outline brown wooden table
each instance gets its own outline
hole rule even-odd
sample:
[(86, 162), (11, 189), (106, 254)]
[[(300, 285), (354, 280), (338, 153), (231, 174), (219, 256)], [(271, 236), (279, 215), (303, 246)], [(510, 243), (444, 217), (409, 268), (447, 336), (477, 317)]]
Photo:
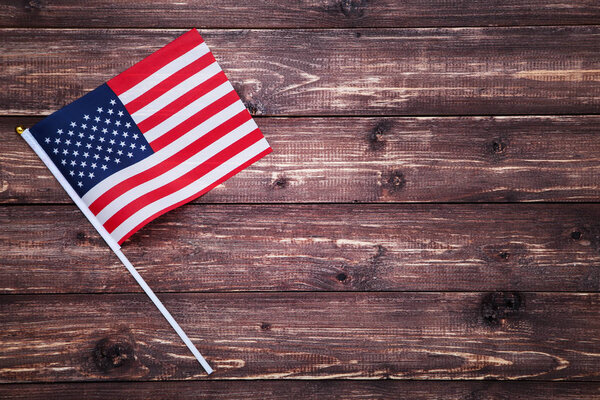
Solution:
[[(327, 0), (241, 2), (234, 0), (181, 2), (82, 0), (56, 2), (4, 0), (0, 5), (0, 377), (0, 398), (44, 399), (169, 398), (311, 399), (440, 398), (600, 398), (600, 5), (596, 0), (544, 1)], [(274, 149), (274, 153), (196, 201), (164, 215), (127, 241), (123, 249), (217, 371), (209, 378), (38, 159), (14, 131), (16, 125), (29, 126), (125, 69), (190, 28), (197, 26)]]

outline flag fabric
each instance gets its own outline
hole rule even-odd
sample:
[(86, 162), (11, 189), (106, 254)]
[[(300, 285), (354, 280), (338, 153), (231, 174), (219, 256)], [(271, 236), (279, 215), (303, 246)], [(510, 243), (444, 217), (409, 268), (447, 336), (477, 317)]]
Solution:
[(272, 151), (269, 145), (197, 30), (193, 29), (89, 93), (46, 118), (28, 130), (33, 136), (98, 221), (119, 245), (148, 222), (166, 212), (200, 196)]

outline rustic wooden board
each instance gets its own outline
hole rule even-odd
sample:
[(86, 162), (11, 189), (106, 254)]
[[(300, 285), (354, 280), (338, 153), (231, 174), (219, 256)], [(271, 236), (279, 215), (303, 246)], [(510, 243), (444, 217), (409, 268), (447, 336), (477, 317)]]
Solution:
[(153, 0), (144, 0), (135, 2), (99, 0), (90, 1), (72, 0), (59, 2), (10, 0), (5, 0), (0, 8), (0, 27), (140, 27), (153, 28), (157, 26), (177, 28), (192, 27), (215, 28), (275, 28), (366, 27), (395, 27), (513, 25), (549, 25), (600, 24), (600, 6), (594, 0), (553, 1), (534, 0), (527, 2), (516, 0), (504, 0), (500, 2), (480, 2), (421, 0), (409, 0), (399, 1), (387, 0), (371, 2), (364, 0), (310, 0), (283, 2), (275, 0), (265, 0), (246, 2), (227, 0), (216, 2), (204, 0), (194, 0), (176, 3)]
[[(520, 292), (496, 293), (266, 293), (258, 292), (238, 294), (161, 294), (165, 304), (216, 370), (211, 379), (245, 378), (249, 379), (318, 378), (473, 379), (491, 378), (595, 381), (599, 379), (600, 325), (600, 293), (542, 293)], [(148, 380), (205, 379), (205, 373), (144, 294), (97, 295), (0, 295), (0, 315), (4, 324), (0, 334), (0, 382), (37, 381)]]
[(57, 398), (64, 400), (74, 399), (103, 400), (110, 398), (134, 400), (161, 399), (176, 399), (181, 400), (202, 398), (235, 400), (260, 399), (286, 399), (329, 400), (348, 399), (373, 400), (405, 398), (415, 400), (437, 400), (442, 398), (449, 400), (478, 399), (559, 399), (590, 400), (597, 399), (600, 395), (600, 384), (593, 382), (540, 382), (522, 381), (518, 382), (504, 381), (410, 381), (390, 380), (380, 381), (334, 380), (328, 381), (320, 380), (316, 381), (296, 380), (277, 381), (273, 380), (249, 381), (230, 380), (225, 381), (163, 382), (107, 382), (40, 384), (13, 384), (0, 386), (0, 395), (3, 399), (42, 400)]
[[(600, 196), (600, 116), (550, 116), (538, 117), (306, 118), (261, 118), (257, 121), (275, 152), (201, 198), (196, 202), (395, 202), (530, 201), (596, 201)], [(0, 117), (0, 203), (71, 202), (43, 164), (14, 130), (16, 125), (31, 126), (41, 118)]]
[[(174, 210), (147, 226), (124, 244), (123, 250), (154, 290), (161, 292), (207, 291), (292, 290), (374, 291), (387, 290), (474, 290), (596, 291), (600, 289), (600, 205), (307, 205), (257, 206), (193, 205)], [(80, 212), (72, 206), (17, 206), (0, 208), (0, 293), (37, 293), (136, 292), (140, 289)]]
[[(600, 109), (600, 26), (570, 27), (377, 29), (343, 30), (210, 30), (201, 32), (252, 113), (263, 115), (428, 115), (546, 114), (598, 113)], [(0, 72), (0, 114), (34, 115), (48, 113), (79, 97), (183, 33), (183, 30), (15, 29), (1, 29), (0, 62), (4, 67)]]

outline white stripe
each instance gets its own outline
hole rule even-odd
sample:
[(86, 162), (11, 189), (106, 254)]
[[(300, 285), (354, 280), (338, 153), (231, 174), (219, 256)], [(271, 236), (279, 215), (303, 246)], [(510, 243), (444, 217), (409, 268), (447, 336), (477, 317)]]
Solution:
[(116, 228), (111, 234), (114, 237), (119, 241), (129, 232), (149, 217), (160, 211), (165, 209), (198, 193), (233, 170), (270, 147), (264, 138), (259, 141), (228, 160), (194, 182), (176, 192), (170, 194), (144, 207), (136, 212)]
[(192, 170), (216, 154), (235, 143), (240, 139), (256, 129), (251, 119), (229, 133), (208, 146), (193, 156), (158, 176), (131, 189), (115, 199), (96, 215), (96, 218), (103, 224), (116, 213), (124, 207), (141, 196), (161, 187), (170, 182), (174, 181)]
[(136, 124), (139, 123), (163, 108), (172, 102), (215, 75), (222, 71), (217, 62), (215, 62), (183, 81), (179, 84), (167, 91), (159, 97), (154, 100), (131, 115)]
[(203, 43), (195, 47), (158, 70), (133, 87), (118, 96), (124, 105), (130, 102), (170, 76), (191, 63), (209, 52), (208, 46), (203, 41)]
[(234, 90), (230, 82), (227, 81), (178, 111), (148, 131), (144, 132), (144, 136), (148, 142), (152, 142), (175, 127), (206, 107), (219, 99)]
[[(205, 134), (225, 122), (245, 109), (245, 105), (239, 100), (211, 117), (159, 151), (140, 161), (111, 175), (99, 182), (82, 197), (83, 201), (89, 206), (95, 201), (104, 193), (121, 182), (165, 160)], [(250, 120), (254, 124), (256, 129), (255, 121)]]

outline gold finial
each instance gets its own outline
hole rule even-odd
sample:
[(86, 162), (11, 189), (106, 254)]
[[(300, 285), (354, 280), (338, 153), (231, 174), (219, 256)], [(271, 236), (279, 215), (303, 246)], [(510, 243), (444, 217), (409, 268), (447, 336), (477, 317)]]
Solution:
[(15, 128), (16, 133), (20, 134), (18, 135), (24, 134), (22, 133), (26, 130), (21, 126), (20, 125)]

